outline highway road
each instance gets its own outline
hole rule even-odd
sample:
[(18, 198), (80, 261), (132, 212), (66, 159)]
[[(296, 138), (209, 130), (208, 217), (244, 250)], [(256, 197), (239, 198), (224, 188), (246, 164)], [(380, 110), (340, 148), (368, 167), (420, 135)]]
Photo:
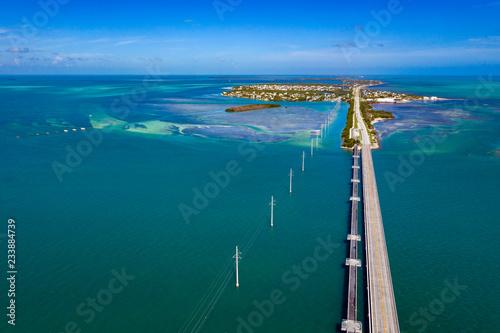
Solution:
[(400, 332), (388, 256), (380, 206), (371, 150), (371, 141), (366, 126), (362, 120), (359, 108), (360, 90), (361, 86), (354, 89), (355, 95), (355, 113), (358, 122), (358, 126), (361, 130), (362, 142), (362, 156), (361, 154), (364, 214), (365, 236), (368, 285), (369, 332), (376, 333)]

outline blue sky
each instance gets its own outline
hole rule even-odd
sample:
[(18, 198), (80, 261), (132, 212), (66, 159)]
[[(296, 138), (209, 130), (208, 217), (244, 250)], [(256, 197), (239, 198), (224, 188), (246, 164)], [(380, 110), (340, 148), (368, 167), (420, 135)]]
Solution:
[(0, 74), (142, 74), (153, 71), (158, 74), (325, 74), (454, 74), (463, 75), (486, 74), (500, 75), (500, 1), (446, 1), (409, 0), (371, 1), (365, 0), (343, 1), (291, 1), (233, 0), (175, 1), (159, 0), (125, 1), (84, 0), (3, 1), (3, 8), (0, 12)]

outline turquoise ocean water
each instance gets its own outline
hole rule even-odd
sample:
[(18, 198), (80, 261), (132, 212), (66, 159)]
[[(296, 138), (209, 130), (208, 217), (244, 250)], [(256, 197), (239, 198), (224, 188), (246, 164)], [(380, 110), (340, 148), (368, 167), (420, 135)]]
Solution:
[[(7, 276), (7, 219), (16, 220), (16, 327), (7, 324), (5, 313), (1, 329), (6, 332), (201, 332), (337, 332), (345, 310), (345, 263), (350, 203), (351, 154), (338, 148), (348, 106), (331, 103), (281, 103), (283, 108), (242, 114), (225, 114), (227, 106), (251, 104), (246, 100), (219, 96), (228, 86), (294, 79), (290, 77), (252, 77), (228, 78), (185, 76), (152, 77), (132, 76), (0, 76), (1, 197), (0, 245), (4, 252), (1, 262)], [(397, 120), (376, 124), (383, 135), (382, 148), (373, 154), (401, 330), (407, 332), (466, 332), (497, 331), (499, 282), (499, 258), (500, 82), (499, 77), (390, 77), (376, 77), (386, 84), (373, 88), (450, 98), (445, 101), (376, 106), (396, 113)], [(333, 122), (310, 156), (311, 131), (317, 130), (330, 113)], [(242, 253), (239, 269), (240, 288), (235, 288), (233, 256), (237, 245)], [(276, 201), (273, 229), (268, 226), (271, 195)], [(0, 284), (3, 308), (8, 307), (7, 282)], [(289, 194), (289, 168), (293, 168), (293, 194)], [(360, 318), (366, 314), (364, 301), (359, 301)], [(301, 168), (303, 150), (306, 154), (304, 174)], [(363, 277), (360, 273), (360, 296), (363, 291)]]

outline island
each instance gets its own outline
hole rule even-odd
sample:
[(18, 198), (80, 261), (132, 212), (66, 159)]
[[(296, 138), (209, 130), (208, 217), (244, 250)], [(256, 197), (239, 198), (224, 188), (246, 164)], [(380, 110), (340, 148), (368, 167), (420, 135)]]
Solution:
[[(306, 83), (301, 79), (295, 79), (301, 83), (266, 83), (249, 85), (235, 86), (231, 90), (222, 92), (222, 96), (268, 101), (308, 102), (339, 101), (349, 103), (346, 125), (341, 135), (342, 139), (342, 148), (350, 149), (356, 144), (360, 144), (359, 140), (353, 137), (352, 131), (357, 128), (357, 120), (354, 114), (354, 88), (360, 88), (360, 111), (374, 146), (378, 147), (379, 138), (373, 124), (383, 120), (395, 119), (394, 115), (390, 112), (382, 110), (374, 110), (371, 104), (384, 103), (406, 103), (410, 101), (430, 101), (445, 100), (434, 96), (423, 96), (385, 91), (368, 89), (368, 87), (384, 84), (380, 81), (359, 78), (317, 79), (306, 79), (310, 81), (335, 81), (339, 83)], [(238, 112), (268, 108), (271, 104), (258, 104), (227, 109), (226, 112)]]
[[(305, 101), (310, 102), (333, 101), (339, 99), (344, 102), (349, 102), (352, 97), (352, 87), (359, 86), (363, 87), (379, 85), (384, 83), (380, 81), (356, 79), (341, 79), (342, 83), (331, 84), (327, 83), (322, 84), (318, 83), (268, 83), (238, 86), (232, 87), (232, 90), (222, 92), (222, 96), (268, 101), (287, 101), (298, 102)], [(367, 89), (366, 88), (361, 90), (362, 99), (374, 103), (405, 103), (412, 100), (429, 101), (444, 100), (434, 96), (432, 97)]]
[(277, 108), (282, 106), (279, 104), (255, 104), (253, 105), (237, 106), (229, 108), (224, 111), (229, 112), (241, 112), (257, 110), (272, 108)]
[(349, 99), (351, 92), (350, 87), (339, 84), (320, 84), (310, 83), (294, 84), (286, 83), (282, 84), (274, 83), (267, 83), (263, 84), (257, 84), (246, 86), (241, 86), (233, 87), (231, 91), (226, 91), (222, 93), (223, 96), (234, 97), (267, 101), (290, 101), (294, 102), (307, 101), (315, 102), (320, 101), (333, 101), (339, 97)]
[(346, 118), (346, 125), (343, 130), (341, 134), (342, 142), (341, 148), (352, 149), (355, 144), (361, 145), (361, 141), (358, 139), (351, 138), (351, 128), (357, 128), (357, 120), (354, 113), (354, 99), (349, 100), (349, 107)]
[[(373, 124), (383, 120), (394, 119), (396, 118), (391, 112), (382, 110), (374, 110), (372, 105), (365, 101), (360, 101), (360, 112), (363, 120), (366, 126), (372, 142), (378, 147), (379, 145), (379, 138), (373, 125)], [(354, 114), (354, 99), (349, 100), (349, 107), (347, 115), (346, 125), (343, 130), (341, 136), (343, 142), (341, 148), (352, 149), (355, 144), (361, 145), (361, 140), (352, 138), (351, 130), (358, 128), (357, 120)]]
[(372, 103), (406, 103), (413, 100), (425, 101), (429, 101), (446, 100), (446, 99), (435, 97), (437, 96), (422, 96), (410, 94), (397, 93), (388, 91), (380, 91), (368, 89), (361, 89), (361, 98), (366, 101), (370, 101)]

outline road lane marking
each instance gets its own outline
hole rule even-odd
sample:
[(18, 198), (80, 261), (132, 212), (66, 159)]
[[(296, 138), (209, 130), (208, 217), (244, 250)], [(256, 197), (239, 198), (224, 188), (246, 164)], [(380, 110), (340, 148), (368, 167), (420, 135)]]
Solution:
[[(372, 217), (373, 229), (375, 236), (375, 251), (377, 255), (377, 260), (378, 276), (380, 288), (380, 296), (382, 303), (382, 317), (384, 321), (384, 332), (387, 332), (387, 329), (385, 319), (384, 296), (382, 286), (382, 278), (380, 270), (380, 261), (378, 252), (377, 235), (377, 229), (375, 223), (375, 212), (373, 208), (373, 196), (371, 182), (371, 176), (369, 170), (367, 172), (368, 181), (368, 185), (370, 192), (370, 201), (372, 212)], [(370, 162), (373, 169), (373, 159), (367, 164), (368, 170), (370, 167)], [(365, 154), (366, 157), (368, 155), (368, 151)], [(366, 158), (366, 159), (368, 163), (368, 158)], [(375, 170), (374, 175), (375, 177)], [(366, 132), (366, 127), (365, 130)]]
[[(375, 244), (377, 260), (378, 272), (381, 297), (382, 308), (384, 327), (384, 332), (387, 332), (386, 326), (385, 313), (382, 284), (381, 277), (380, 265), (379, 260), (379, 253), (378, 249), (377, 236), (375, 220), (375, 216), (373, 206), (373, 199), (371, 181), (370, 172), (367, 172), (367, 173), (369, 180), (370, 200), (372, 211), (372, 216), (373, 220), (372, 221), (374, 228)], [(373, 161), (371, 161), (371, 166), (373, 169)]]

